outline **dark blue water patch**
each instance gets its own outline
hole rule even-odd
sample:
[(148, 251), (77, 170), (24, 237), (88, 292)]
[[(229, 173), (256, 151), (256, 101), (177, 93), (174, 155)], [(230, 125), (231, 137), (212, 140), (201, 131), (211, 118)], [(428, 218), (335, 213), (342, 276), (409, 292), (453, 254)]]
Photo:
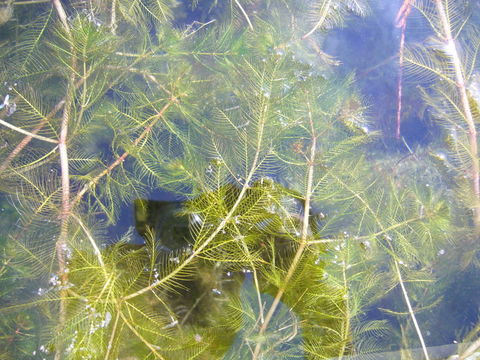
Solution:
[[(395, 133), (398, 103), (398, 84), (399, 62), (398, 56), (400, 41), (401, 30), (395, 26), (396, 15), (402, 4), (402, 0), (388, 1), (377, 1), (372, 3), (372, 14), (366, 18), (357, 18), (351, 19), (346, 28), (333, 30), (328, 33), (324, 46), (325, 52), (336, 57), (342, 64), (338, 71), (345, 73), (355, 73), (360, 90), (370, 108), (367, 112), (375, 128), (383, 133), (380, 140), (386, 152), (408, 152), (405, 142), (412, 148), (418, 145), (424, 146), (429, 144), (437, 138), (439, 134), (438, 126), (426, 115), (424, 103), (417, 88), (413, 86), (404, 78), (403, 85), (403, 92), (401, 122), (401, 135), (405, 141), (395, 138)], [(414, 9), (408, 19), (406, 38), (407, 42), (421, 41), (425, 36), (424, 20)]]
[[(171, 207), (163, 207), (168, 213), (164, 214), (158, 213), (153, 214), (155, 218), (161, 219), (162, 216), (169, 217), (173, 216), (172, 211), (174, 211), (181, 208), (181, 204), (187, 199), (184, 197), (177, 194), (159, 189), (151, 192), (146, 199), (136, 199), (135, 201), (127, 203), (122, 206), (120, 210), (120, 214), (116, 223), (116, 224), (110, 226), (107, 230), (109, 236), (110, 242), (114, 243), (115, 241), (119, 239), (125, 234), (133, 229), (131, 242), (135, 244), (144, 244), (144, 238), (142, 233), (138, 231), (137, 226), (135, 202), (139, 200), (144, 200), (148, 202), (157, 203), (171, 204)], [(164, 228), (170, 224), (163, 223)], [(173, 222), (169, 225), (173, 226)], [(163, 229), (155, 229), (160, 231)]]
[(476, 266), (471, 266), (463, 270), (449, 275), (448, 286), (438, 295), (442, 297), (442, 301), (436, 306), (418, 315), (419, 320), (424, 326), (424, 330), (427, 339), (430, 346), (449, 344), (460, 341), (468, 332), (475, 327), (480, 316), (480, 270)]

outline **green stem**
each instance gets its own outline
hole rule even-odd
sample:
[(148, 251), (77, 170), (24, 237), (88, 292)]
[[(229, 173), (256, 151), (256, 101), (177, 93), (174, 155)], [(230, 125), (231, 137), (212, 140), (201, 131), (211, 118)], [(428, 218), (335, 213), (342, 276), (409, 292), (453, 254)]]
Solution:
[(465, 77), (462, 68), (462, 62), (457, 49), (455, 41), (452, 34), (449, 21), (442, 0), (435, 0), (438, 14), (443, 31), (443, 35), (446, 45), (449, 50), (447, 54), (450, 58), (453, 64), (456, 82), (463, 111), (463, 116), (467, 124), (470, 150), (470, 154), (472, 165), (471, 171), (472, 181), (472, 187), (475, 199), (475, 204), (473, 208), (475, 226), (477, 231), (480, 231), (480, 170), (478, 154), (477, 133), (476, 128), (467, 94)]
[(397, 275), (404, 299), (407, 305), (408, 310), (416, 331), (421, 344), (422, 350), (425, 356), (425, 359), (428, 360), (430, 359), (424, 339), (418, 323), (414, 312), (406, 289), (404, 283), (399, 266), (398, 261), (394, 259), (395, 270)]
[(154, 289), (171, 280), (195, 259), (198, 253), (201, 253), (215, 238), (222, 229), (232, 220), (234, 215), (243, 199), (247, 191), (250, 187), (251, 180), (256, 172), (258, 164), (260, 160), (261, 145), (263, 141), (265, 123), (266, 119), (265, 115), (269, 104), (262, 104), (262, 112), (259, 117), (258, 131), (256, 149), (254, 158), (249, 172), (245, 179), (245, 181), (235, 202), (227, 214), (210, 236), (177, 267), (170, 273), (160, 280), (153, 283), (139, 290), (124, 297), (123, 300), (128, 300), (134, 298)]
[[(308, 244), (307, 240), (309, 228), (310, 206), (312, 194), (313, 183), (314, 167), (316, 152), (316, 137), (309, 103), (309, 110), (308, 115), (311, 129), (312, 141), (310, 149), (310, 154), (307, 166), (307, 186), (304, 207), (304, 213), (302, 223), (302, 229), (300, 243), (299, 247), (296, 252), (291, 264), (288, 270), (282, 285), (278, 290), (276, 295), (262, 325), (261, 326), (259, 332), (260, 338), (265, 332), (279, 304), (282, 297), (302, 258), (304, 251)], [(256, 360), (260, 354), (262, 343), (258, 342), (256, 345), (253, 355), (252, 360)]]

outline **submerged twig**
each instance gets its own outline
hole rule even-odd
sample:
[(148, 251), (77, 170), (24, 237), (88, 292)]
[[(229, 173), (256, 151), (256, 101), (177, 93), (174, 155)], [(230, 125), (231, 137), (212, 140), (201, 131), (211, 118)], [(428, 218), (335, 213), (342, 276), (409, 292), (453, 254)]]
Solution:
[[(0, 165), (0, 173), (7, 169), (10, 164), (31, 141), (33, 138), (32, 134), (36, 134), (41, 131), (46, 124), (64, 107), (66, 101), (66, 97), (63, 97), (53, 108), (41, 121), (34, 129), (30, 132), (31, 134), (26, 136), (12, 151), (7, 157)], [(152, 55), (152, 52), (148, 52), (143, 54), (139, 54), (135, 60), (129, 65), (125, 68), (123, 72), (116, 77), (105, 89), (109, 89), (119, 81), (125, 72), (129, 70), (136, 64), (147, 56)], [(86, 81), (91, 74), (91, 73), (86, 76), (80, 77), (75, 84), (75, 90), (81, 87)], [(21, 99), (22, 95), (17, 95), (13, 101), (17, 102)]]
[(456, 359), (461, 360), (465, 360), (470, 356), (472, 355), (480, 349), (480, 338), (478, 339), (469, 345), (469, 347), (459, 355)]
[(51, 1), (52, 0), (26, 0), (24, 1), (17, 1), (13, 2), (13, 5), (29, 5), (34, 4), (47, 3)]
[(118, 312), (123, 321), (136, 337), (146, 345), (150, 350), (158, 359), (165, 360), (165, 358), (159, 353), (158, 352), (154, 345), (152, 344), (140, 334), (137, 330), (128, 320), (122, 312), (120, 307), (118, 307)]
[[(107, 351), (105, 355), (104, 360), (108, 360), (113, 347), (113, 342), (115, 338), (118, 325), (120, 317), (120, 310), (118, 310), (111, 333), (109, 341), (107, 347)], [(117, 309), (121, 308), (118, 305)]]
[(93, 248), (98, 261), (104, 272), (105, 273), (106, 273), (105, 262), (104, 264), (103, 258), (101, 252), (94, 239), (90, 232), (79, 217), (73, 214), (71, 216), (76, 220), (84, 232)]

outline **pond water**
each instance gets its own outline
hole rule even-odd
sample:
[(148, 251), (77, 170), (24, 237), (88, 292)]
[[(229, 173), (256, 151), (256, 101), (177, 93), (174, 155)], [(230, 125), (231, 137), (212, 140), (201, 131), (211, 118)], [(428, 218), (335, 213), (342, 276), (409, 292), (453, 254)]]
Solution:
[(480, 120), (480, 0), (310, 0), (290, 1), (230, 0), (120, 0), (44, 1), (6, 0), (0, 7), (0, 359), (403, 359), (480, 359), (479, 281), (480, 177), (477, 125)]

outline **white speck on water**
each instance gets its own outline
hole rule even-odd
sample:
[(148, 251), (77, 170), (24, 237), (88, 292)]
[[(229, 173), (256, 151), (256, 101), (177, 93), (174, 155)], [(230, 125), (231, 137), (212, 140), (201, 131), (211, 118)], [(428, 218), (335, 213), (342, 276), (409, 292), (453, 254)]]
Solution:
[(215, 288), (214, 289), (213, 287), (212, 292), (217, 295), (221, 295), (222, 293), (219, 289)]

